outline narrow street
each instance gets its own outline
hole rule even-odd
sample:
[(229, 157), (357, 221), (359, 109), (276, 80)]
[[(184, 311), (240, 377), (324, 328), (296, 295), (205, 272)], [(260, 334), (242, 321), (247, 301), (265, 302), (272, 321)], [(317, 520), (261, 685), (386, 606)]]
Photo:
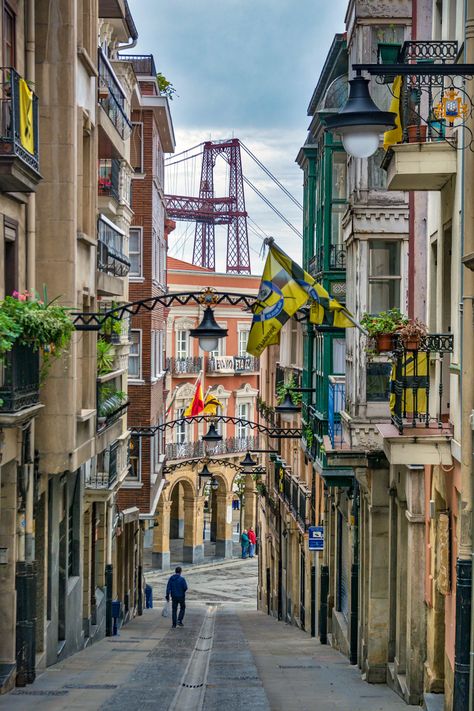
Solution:
[(105, 639), (47, 670), (29, 687), (16, 690), (0, 699), (0, 709), (11, 711), (99, 711), (180, 711), (217, 710), (277, 711), (396, 711), (408, 708), (388, 687), (364, 684), (356, 667), (350, 666), (345, 658), (328, 646), (323, 646), (307, 635), (256, 610), (257, 560), (234, 559), (223, 563), (216, 563), (183, 570), (189, 586), (184, 629), (170, 629), (170, 619), (161, 616), (164, 591), (168, 573), (150, 573), (147, 580), (153, 585), (154, 607), (121, 629), (119, 636)]

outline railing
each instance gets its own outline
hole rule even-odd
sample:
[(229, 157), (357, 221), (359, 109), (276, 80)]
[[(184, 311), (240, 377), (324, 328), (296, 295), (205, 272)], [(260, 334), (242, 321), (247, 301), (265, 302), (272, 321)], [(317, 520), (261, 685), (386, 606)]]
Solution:
[[(436, 428), (443, 429), (446, 425), (443, 419), (444, 376), (445, 366), (444, 360), (445, 356), (453, 352), (453, 334), (430, 334), (421, 340), (417, 348), (407, 350), (399, 340), (394, 350), (396, 357), (390, 381), (392, 395), (391, 400), (391, 416), (392, 422), (398, 429), (400, 434), (404, 433), (404, 428)], [(434, 387), (432, 387), (430, 369), (434, 374)], [(430, 359), (435, 359), (434, 369), (430, 367)]]
[(119, 201), (120, 197), (119, 192), (120, 164), (120, 159), (99, 159), (98, 195), (103, 196), (110, 196)]
[(258, 372), (259, 368), (259, 359), (252, 356), (220, 356), (209, 358), (207, 362), (207, 373), (249, 373)]
[(151, 77), (156, 77), (157, 73), (154, 61), (153, 55), (136, 55), (120, 54), (118, 58), (122, 61), (132, 62), (135, 74)]
[(304, 402), (302, 406), (303, 424), (303, 439), (305, 443), (305, 448), (307, 453), (313, 461), (321, 461), (322, 457), (322, 450), (324, 431), (323, 421), (317, 415), (315, 409), (312, 405), (305, 405)]
[(6, 353), (0, 363), (0, 413), (13, 413), (32, 406), (39, 402), (39, 352), (22, 345), (15, 345), (12, 350)]
[(122, 139), (126, 139), (131, 131), (132, 125), (125, 111), (125, 97), (122, 89), (113, 72), (107, 59), (99, 48), (98, 59), (99, 76), (98, 91), (98, 100), (100, 104), (109, 117)]
[(342, 426), (340, 418), (340, 412), (345, 408), (345, 376), (341, 375), (333, 375), (329, 376), (328, 397), (328, 434), (333, 447), (342, 445)]
[(168, 371), (174, 374), (195, 374), (200, 372), (202, 368), (202, 357), (194, 357), (176, 358), (170, 357), (166, 359), (166, 367)]
[(331, 271), (344, 271), (346, 268), (346, 246), (343, 244), (339, 244), (335, 245), (331, 244), (328, 249), (322, 245), (319, 247), (317, 260), (318, 260), (319, 271), (322, 271), (326, 268), (325, 259), (326, 254), (328, 254), (327, 268)]
[[(38, 97), (32, 93), (31, 115), (28, 111), (28, 107), (20, 109), (20, 83), (21, 77), (13, 68), (0, 68), (0, 156), (9, 156), (15, 155), (21, 158), (23, 162), (37, 172), (39, 171), (38, 143)], [(22, 132), (20, 128), (20, 117), (23, 110), (26, 129)]]
[(86, 477), (85, 482), (85, 487), (89, 489), (107, 489), (113, 486), (118, 476), (118, 459), (119, 443), (115, 441), (103, 454), (103, 462), (100, 463), (104, 465), (104, 470), (89, 473)]
[(98, 234), (97, 255), (97, 270), (110, 274), (114, 276), (125, 277), (129, 273), (130, 267), (130, 262), (123, 252), (123, 234), (112, 226), (112, 223), (107, 222), (103, 217), (99, 217), (97, 225)]
[(211, 448), (209, 444), (205, 444), (201, 441), (197, 441), (178, 443), (168, 443), (166, 446), (166, 459), (169, 461), (183, 459), (194, 459), (203, 457), (207, 454), (209, 456), (238, 453), (259, 448), (259, 437), (232, 437), (221, 441)]
[(308, 490), (299, 482), (291, 476), (290, 472), (284, 469), (283, 478), (283, 492), (278, 492), (288, 506), (295, 519), (305, 531), (306, 530), (308, 519), (308, 501), (310, 494)]

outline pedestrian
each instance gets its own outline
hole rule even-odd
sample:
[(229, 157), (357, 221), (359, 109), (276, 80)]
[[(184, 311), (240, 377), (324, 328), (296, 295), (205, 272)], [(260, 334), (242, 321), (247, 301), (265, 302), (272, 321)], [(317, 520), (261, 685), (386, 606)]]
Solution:
[(241, 539), (242, 558), (244, 559), (248, 557), (249, 549), (249, 539), (247, 529), (242, 530)]
[(249, 548), (249, 558), (253, 558), (255, 554), (256, 540), (256, 535), (251, 526), (248, 530)]
[[(170, 577), (167, 584), (166, 593), (166, 599), (168, 603), (171, 595), (172, 603), (172, 627), (176, 628), (177, 625), (183, 628), (183, 620), (185, 612), (185, 594), (188, 587), (185, 578), (181, 576), (182, 568), (178, 566), (175, 570), (175, 574)], [(179, 615), (177, 617), (177, 612), (178, 604), (180, 607)]]

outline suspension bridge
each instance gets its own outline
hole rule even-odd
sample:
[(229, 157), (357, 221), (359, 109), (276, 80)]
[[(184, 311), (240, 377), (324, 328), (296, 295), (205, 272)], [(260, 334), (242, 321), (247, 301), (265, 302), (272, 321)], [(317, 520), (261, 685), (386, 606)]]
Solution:
[[(177, 185), (179, 172), (192, 163), (195, 172), (196, 160), (202, 156), (198, 196), (171, 194), (165, 196), (167, 215), (172, 219), (194, 224), (193, 264), (215, 270), (216, 256), (215, 226), (227, 225), (226, 273), (251, 274), (250, 260), (249, 229), (261, 240), (268, 236), (251, 217), (246, 210), (244, 185), (248, 186), (285, 225), (301, 239), (303, 234), (294, 225), (244, 173), (242, 167), (242, 150), (299, 211), (303, 210), (302, 205), (292, 194), (243, 142), (236, 138), (203, 142), (168, 158), (166, 162), (167, 184)], [(218, 157), (223, 159), (226, 171), (225, 182), (227, 194), (220, 197), (215, 195), (216, 185), (215, 170)], [(195, 178), (189, 170), (184, 176), (185, 189), (190, 192), (195, 188)], [(190, 236), (188, 227), (175, 246), (184, 249)]]

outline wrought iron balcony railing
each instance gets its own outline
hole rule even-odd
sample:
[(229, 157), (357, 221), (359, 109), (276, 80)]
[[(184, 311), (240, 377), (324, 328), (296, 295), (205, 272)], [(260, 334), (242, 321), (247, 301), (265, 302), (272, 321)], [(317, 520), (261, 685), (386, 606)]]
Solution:
[(123, 252), (123, 234), (109, 221), (103, 216), (99, 216), (97, 226), (98, 233), (97, 254), (97, 269), (102, 272), (119, 277), (126, 277), (130, 269), (130, 262)]
[(212, 448), (207, 443), (206, 447), (202, 441), (196, 441), (177, 443), (168, 443), (166, 446), (166, 458), (168, 462), (173, 460), (186, 459), (194, 459), (204, 457), (205, 455), (212, 456), (245, 452), (251, 449), (259, 449), (259, 436), (256, 437), (234, 437), (228, 438), (219, 442)]
[(391, 390), (391, 420), (402, 435), (405, 429), (418, 428), (433, 428), (441, 431), (447, 427), (447, 404), (444, 408), (444, 358), (453, 352), (453, 334), (429, 334), (413, 349), (406, 349), (399, 340), (394, 352), (396, 357), (390, 380)]
[(311, 494), (302, 483), (298, 481), (291, 476), (290, 472), (283, 468), (283, 491), (281, 491), (281, 484), (279, 493), (281, 497), (286, 503), (295, 519), (304, 530), (306, 530), (309, 514), (308, 500)]
[(175, 375), (188, 374), (195, 374), (200, 372), (202, 368), (202, 357), (186, 357), (182, 358), (176, 357), (170, 357), (166, 359), (166, 366), (168, 371)]
[(113, 158), (115, 159), (99, 159), (98, 196), (110, 196), (119, 201), (120, 197), (119, 192), (120, 164), (120, 160)]
[(322, 245), (319, 247), (317, 260), (319, 272), (327, 270), (332, 271), (344, 271), (346, 268), (346, 245), (342, 244), (336, 244), (338, 245), (330, 244), (329, 248)]
[(98, 471), (86, 473), (85, 484), (86, 489), (107, 489), (112, 487), (117, 479), (119, 469), (118, 465), (119, 443), (114, 441), (107, 450), (99, 455)]
[(340, 418), (340, 414), (345, 406), (345, 375), (333, 375), (329, 376), (328, 397), (328, 434), (333, 447), (342, 446), (342, 426)]
[(136, 55), (120, 54), (119, 59), (123, 61), (131, 62), (133, 66), (136, 75), (140, 75), (150, 77), (156, 77), (157, 73), (153, 55)]
[(12, 163), (17, 158), (32, 171), (24, 181), (17, 170), (16, 177), (13, 173), (6, 172), (0, 176), (0, 185), (2, 190), (30, 191), (35, 184), (40, 180), (38, 146), (38, 97), (30, 91), (26, 83), (13, 68), (1, 67), (0, 72), (0, 163)]
[(0, 413), (14, 413), (37, 404), (39, 400), (39, 352), (22, 345), (15, 345), (11, 350), (5, 354), (0, 365)]
[(131, 131), (132, 125), (125, 109), (125, 95), (119, 83), (116, 78), (109, 62), (103, 53), (99, 48), (98, 59), (99, 76), (98, 89), (98, 100), (100, 104), (109, 117), (122, 139), (126, 139)]

